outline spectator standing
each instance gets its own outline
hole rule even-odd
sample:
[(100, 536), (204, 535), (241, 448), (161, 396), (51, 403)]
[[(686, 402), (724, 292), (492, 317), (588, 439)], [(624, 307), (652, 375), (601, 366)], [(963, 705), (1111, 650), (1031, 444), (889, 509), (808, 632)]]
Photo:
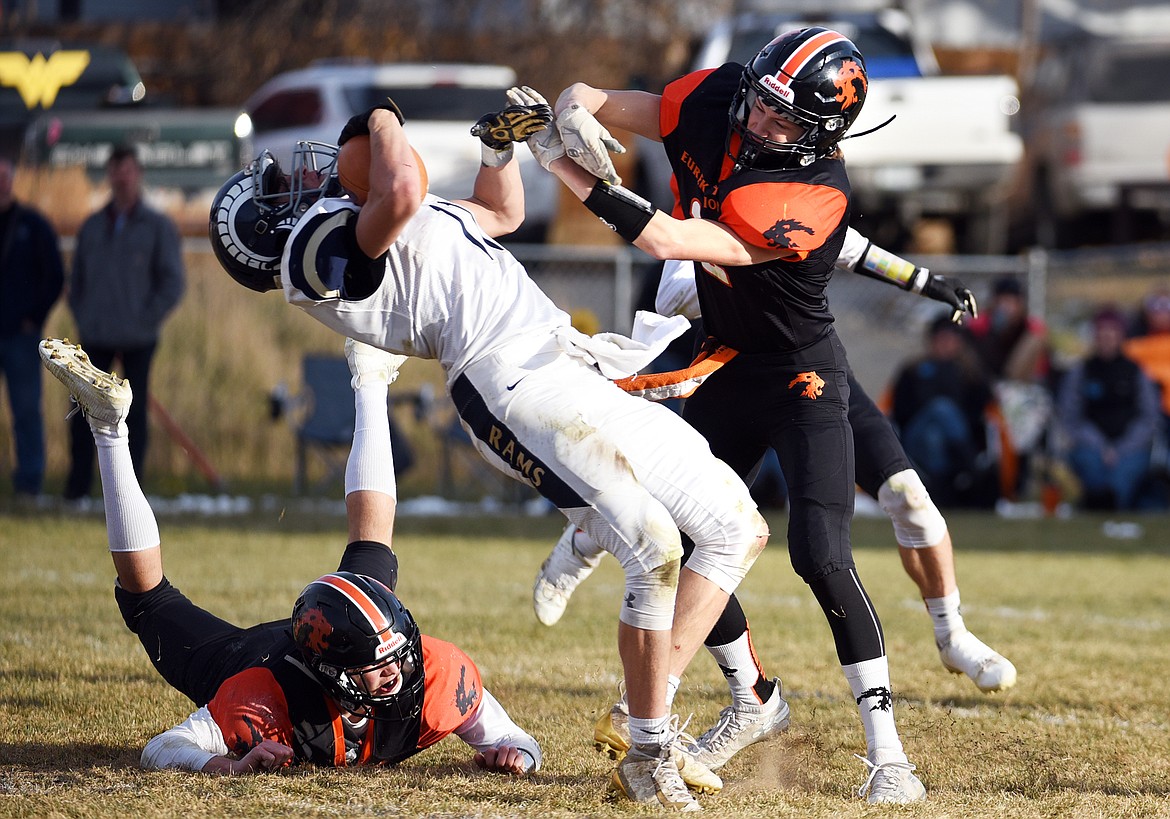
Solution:
[(8, 158), (0, 158), (0, 293), (4, 294), (0, 299), (0, 373), (6, 382), (12, 419), (16, 466), (12, 477), (16, 497), (35, 498), (41, 492), (45, 467), (45, 449), (42, 410), (42, 376), (37, 349), (46, 317), (62, 292), (64, 272), (57, 236), (52, 226), (40, 213), (16, 201), (13, 194), (14, 166)]
[(991, 398), (990, 383), (969, 345), (962, 327), (953, 323), (949, 313), (934, 320), (927, 329), (927, 355), (904, 365), (894, 381), (891, 412), (907, 454), (917, 467), (929, 492), (939, 505), (944, 506), (976, 502), (981, 482), (976, 479), (985, 444), (985, 409)]
[[(79, 231), (67, 296), (83, 345), (97, 368), (110, 371), (115, 358), (120, 362), (119, 373), (129, 380), (140, 400), (133, 405), (127, 418), (134, 471), (142, 479), (148, 441), (147, 420), (150, 370), (163, 320), (177, 306), (185, 287), (179, 232), (168, 216), (146, 205), (143, 196), (143, 171), (133, 145), (115, 147), (107, 163), (107, 177), (111, 192), (110, 201), (86, 220)], [(93, 479), (94, 445), (83, 415), (76, 414), (70, 427), (71, 463), (64, 494), (66, 500), (77, 500), (89, 494)]]
[(1126, 319), (1114, 308), (1103, 308), (1093, 318), (1093, 342), (1087, 358), (1071, 368), (1062, 382), (1058, 402), (1059, 422), (1068, 442), (1068, 461), (1084, 490), (1083, 504), (1086, 508), (1128, 510), (1137, 507), (1143, 482), (1149, 470), (1152, 445), (1161, 420), (1156, 387), (1140, 366), (1123, 352)]

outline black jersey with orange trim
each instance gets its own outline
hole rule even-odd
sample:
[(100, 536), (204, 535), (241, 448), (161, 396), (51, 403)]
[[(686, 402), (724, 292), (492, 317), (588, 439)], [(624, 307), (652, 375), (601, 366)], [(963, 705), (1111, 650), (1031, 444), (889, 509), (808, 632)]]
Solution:
[(738, 149), (739, 135), (733, 133), (728, 144), (729, 112), (744, 67), (731, 63), (718, 68), (694, 72), (673, 82), (664, 90), (660, 110), (660, 130), (673, 173), (678, 202), (675, 213), (682, 218), (704, 218), (722, 222), (747, 243), (783, 254), (777, 260), (745, 266), (698, 265), (697, 290), (706, 329), (723, 344), (744, 352), (778, 352), (805, 348), (833, 331), (825, 290), (843, 244), (849, 220), (850, 187), (843, 160), (821, 159), (806, 167), (772, 171), (742, 169), (734, 173), (733, 155)]
[[(230, 752), (240, 756), (265, 739), (271, 739), (293, 748), (296, 761), (336, 767), (359, 764), (395, 764), (438, 742), (461, 726), (482, 702), (482, 684), (477, 666), (462, 650), (450, 643), (423, 635), (422, 640), (425, 688), (421, 712), (415, 719), (404, 721), (375, 718), (369, 721), (363, 736), (356, 733), (304, 663), (289, 633), (287, 651), (274, 653), (224, 681), (208, 706)], [(273, 629), (288, 627), (273, 624)]]

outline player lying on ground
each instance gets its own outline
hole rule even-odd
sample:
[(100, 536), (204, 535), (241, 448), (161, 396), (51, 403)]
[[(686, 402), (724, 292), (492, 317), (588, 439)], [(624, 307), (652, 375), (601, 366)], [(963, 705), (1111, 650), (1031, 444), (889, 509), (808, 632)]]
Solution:
[[(700, 809), (682, 782), (711, 791), (722, 786), (718, 778), (674, 753), (676, 732), (667, 704), (667, 666), (693, 657), (721, 609), (767, 542), (767, 526), (739, 477), (713, 456), (703, 437), (672, 412), (623, 392), (609, 378), (633, 373), (652, 360), (687, 323), (682, 319), (664, 320), (647, 344), (612, 335), (589, 337), (574, 330), (567, 315), (536, 287), (517, 260), (493, 238), (515, 230), (523, 217), (523, 189), (510, 144), (486, 146), (471, 198), (454, 202), (425, 194), (420, 167), (402, 128), (402, 114), (389, 102), (351, 120), (341, 135), (341, 161), (350, 140), (369, 139), (368, 194), (347, 196), (330, 172), (332, 154), (318, 146), (300, 146), (289, 175), (266, 153), (224, 185), (211, 206), (211, 239), (221, 264), (240, 284), (261, 292), (281, 288), (287, 300), (336, 331), (391, 352), (439, 360), (462, 424), (482, 457), (506, 475), (532, 486), (622, 563), (627, 583), (619, 615), (618, 646), (627, 687), (633, 749), (611, 774), (611, 784), (630, 799), (686, 810)], [(537, 117), (541, 129), (552, 119), (547, 105), (514, 107), (498, 124), (512, 134), (526, 117)], [(683, 569), (680, 529), (695, 543), (694, 554)]]
[(394, 593), (398, 562), (390, 546), (396, 499), (386, 394), (403, 358), (347, 344), (357, 416), (345, 481), (349, 541), (337, 571), (312, 581), (296, 600), (291, 619), (237, 628), (189, 601), (163, 574), (160, 536), (156, 520), (132, 470), (125, 419), (133, 398), (129, 383), (94, 367), (79, 346), (48, 338), (39, 345), (44, 367), (65, 385), (88, 422), (97, 446), (110, 550), (117, 573), (115, 597), (127, 626), (138, 636), (156, 669), (170, 684), (200, 706), (185, 722), (149, 740), (142, 754), (142, 766), (226, 774), (257, 773), (302, 763), (339, 767), (398, 763), (453, 733), (476, 749), (474, 763), (482, 769), (518, 775), (539, 769), (542, 753), (536, 740), (519, 728), (482, 684), (476, 664), (456, 646), (423, 634)]

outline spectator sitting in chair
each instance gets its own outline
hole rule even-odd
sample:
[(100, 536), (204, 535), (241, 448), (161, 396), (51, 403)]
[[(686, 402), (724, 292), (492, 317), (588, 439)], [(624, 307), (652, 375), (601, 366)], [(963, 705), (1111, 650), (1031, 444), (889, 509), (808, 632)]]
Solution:
[(1051, 365), (1047, 327), (1039, 317), (1029, 314), (1027, 295), (1021, 281), (1013, 276), (1005, 276), (995, 281), (990, 307), (967, 324), (974, 347), (982, 360), (992, 382), (997, 414), (1003, 418), (999, 423), (1000, 446), (1004, 454), (1001, 458), (1000, 492), (1005, 499), (1012, 500), (1028, 485), (1031, 458), (1042, 450), (1052, 411)]
[(1152, 381), (1122, 349), (1125, 332), (1125, 318), (1113, 308), (1103, 308), (1093, 318), (1093, 342), (1087, 358), (1070, 369), (1062, 384), (1058, 400), (1059, 421), (1069, 446), (1067, 459), (1084, 489), (1083, 505), (1087, 508), (1129, 510), (1138, 506), (1142, 486), (1149, 469), (1152, 444), (1161, 420), (1156, 389)]
[[(979, 488), (986, 483), (977, 478), (985, 446), (984, 411), (991, 397), (989, 381), (969, 346), (962, 326), (952, 323), (949, 313), (934, 319), (927, 331), (928, 352), (925, 356), (904, 366), (896, 378), (893, 390), (892, 419), (897, 426), (906, 452), (917, 467), (929, 492), (940, 506), (978, 504)], [(994, 501), (994, 491), (985, 500)]]
[(1170, 288), (1158, 287), (1148, 294), (1143, 301), (1140, 318), (1134, 336), (1122, 344), (1125, 355), (1137, 362), (1160, 389), (1162, 414), (1170, 420)]

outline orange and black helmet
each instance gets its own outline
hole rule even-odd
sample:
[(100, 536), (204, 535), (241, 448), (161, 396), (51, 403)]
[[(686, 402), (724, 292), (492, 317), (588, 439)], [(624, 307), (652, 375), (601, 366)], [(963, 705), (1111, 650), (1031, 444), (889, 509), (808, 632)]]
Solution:
[[(414, 718), (421, 710), (425, 683), (420, 630), (410, 613), (388, 587), (373, 578), (347, 572), (337, 572), (320, 577), (305, 588), (294, 605), (291, 621), (293, 637), (308, 665), (328, 692), (349, 712), (371, 710), (375, 718), (406, 720)], [(397, 679), (391, 691), (369, 690), (364, 683), (363, 674), (385, 668), (397, 663)]]
[[(807, 165), (819, 158), (830, 155), (860, 113), (868, 91), (868, 79), (863, 56), (854, 43), (839, 32), (820, 26), (786, 32), (769, 43), (744, 67), (739, 88), (730, 110), (731, 127), (742, 138), (738, 152), (733, 157), (739, 167), (772, 170)], [(792, 142), (779, 142), (767, 139), (748, 130), (748, 116), (757, 101), (805, 129), (801, 138)]]

